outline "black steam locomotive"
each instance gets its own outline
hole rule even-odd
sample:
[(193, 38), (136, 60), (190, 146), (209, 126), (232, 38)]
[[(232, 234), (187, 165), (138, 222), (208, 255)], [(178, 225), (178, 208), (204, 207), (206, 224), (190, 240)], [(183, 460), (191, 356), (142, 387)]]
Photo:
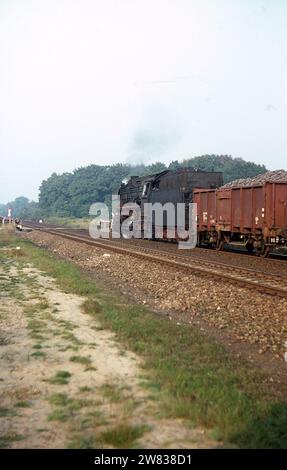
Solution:
[(137, 176), (133, 176), (126, 182), (122, 183), (119, 190), (120, 202), (121, 208), (124, 204), (131, 203), (136, 203), (143, 209), (144, 203), (152, 203), (150, 204), (160, 203), (163, 205), (167, 203), (172, 203), (176, 206), (177, 203), (185, 203), (186, 205), (193, 201), (193, 189), (213, 189), (222, 186), (223, 182), (223, 176), (221, 172), (209, 172), (198, 170), (194, 168), (184, 168), (175, 170), (166, 170), (156, 174), (141, 177)]

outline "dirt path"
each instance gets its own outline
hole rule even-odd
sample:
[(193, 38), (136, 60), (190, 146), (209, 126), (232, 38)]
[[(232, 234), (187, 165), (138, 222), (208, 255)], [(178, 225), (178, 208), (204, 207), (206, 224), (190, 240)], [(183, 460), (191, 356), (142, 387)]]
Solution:
[(207, 433), (200, 429), (192, 429), (180, 420), (169, 420), (160, 418), (158, 401), (145, 378), (140, 359), (133, 353), (122, 349), (111, 332), (102, 329), (97, 320), (84, 313), (81, 308), (84, 298), (61, 292), (52, 280), (31, 266), (22, 267), (15, 258), (7, 258), (0, 270), (0, 447), (21, 448), (64, 448), (68, 447), (85, 448), (109, 447), (188, 448), (215, 447), (219, 445), (207, 437)]

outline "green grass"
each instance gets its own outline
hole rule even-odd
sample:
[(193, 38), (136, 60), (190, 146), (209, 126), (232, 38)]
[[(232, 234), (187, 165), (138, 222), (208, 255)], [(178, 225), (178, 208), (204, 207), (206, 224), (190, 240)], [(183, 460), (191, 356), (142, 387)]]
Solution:
[(89, 387), (87, 386), (83, 386), (79, 388), (79, 393), (83, 393), (90, 392), (92, 389)]
[(90, 400), (81, 400), (76, 398), (72, 398), (68, 400), (67, 405), (68, 409), (72, 411), (76, 411), (88, 406), (92, 403), (91, 402)]
[(16, 414), (15, 410), (14, 410), (10, 408), (0, 407), (0, 418), (3, 417), (11, 417), (16, 415)]
[(30, 337), (33, 339), (40, 340), (44, 340), (48, 338), (45, 337), (36, 330), (34, 330), (30, 333)]
[(93, 314), (102, 312), (102, 308), (98, 301), (94, 299), (90, 298), (86, 300), (85, 300), (82, 305), (82, 309), (84, 313), (88, 313), (92, 312)]
[(3, 435), (0, 436), (0, 449), (6, 448), (10, 446), (9, 445), (16, 441), (20, 441), (20, 440), (24, 439), (24, 436), (19, 435), (12, 433), (11, 434), (7, 434)]
[(71, 373), (67, 371), (59, 371), (55, 374), (56, 375), (47, 381), (52, 384), (65, 385), (69, 383), (69, 380), (71, 376)]
[(86, 373), (88, 371), (97, 371), (98, 370), (97, 367), (93, 366), (87, 366), (85, 369)]
[(97, 448), (97, 441), (94, 435), (90, 436), (84, 436), (80, 435), (73, 438), (68, 445), (69, 450), (70, 449), (93, 449)]
[(125, 417), (131, 417), (141, 402), (141, 401), (134, 398), (128, 398), (130, 399), (126, 399), (123, 404), (123, 412)]
[(82, 344), (82, 343), (74, 334), (69, 331), (65, 331), (64, 333), (61, 333), (61, 337), (66, 340), (71, 341), (75, 345), (77, 346)]
[(99, 437), (99, 440), (104, 443), (112, 446), (115, 448), (125, 448), (125, 449), (133, 447), (136, 445), (136, 441), (147, 431), (147, 427), (143, 426), (133, 426), (125, 424), (121, 424), (112, 429), (102, 432)]
[(61, 352), (65, 352), (69, 350), (76, 351), (78, 351), (79, 347), (78, 346), (70, 345), (66, 345), (68, 346), (59, 347), (58, 351), (59, 350)]
[(32, 352), (31, 357), (37, 357), (35, 358), (42, 357), (46, 357), (46, 353), (42, 351), (37, 351), (33, 353)]
[[(18, 263), (24, 262), (25, 258), (56, 279), (60, 288), (65, 292), (70, 292), (87, 297), (91, 301), (82, 305), (86, 312), (95, 318), (98, 324), (115, 332), (122, 347), (133, 351), (142, 357), (147, 378), (154, 385), (150, 388), (158, 400), (162, 415), (174, 418), (185, 418), (196, 425), (204, 426), (215, 432), (222, 440), (242, 447), (259, 448), (287, 448), (287, 401), (276, 397), (267, 386), (268, 378), (254, 369), (242, 360), (232, 356), (225, 348), (203, 334), (194, 326), (185, 325), (177, 326), (172, 322), (155, 315), (146, 308), (133, 304), (118, 292), (113, 292), (98, 281), (97, 283), (88, 275), (71, 263), (56, 258), (52, 253), (35, 247), (29, 242), (20, 242), (25, 254)], [(102, 307), (97, 309), (97, 303)], [(92, 301), (97, 301), (95, 306)]]
[(31, 319), (33, 320), (29, 320), (27, 326), (28, 329), (33, 331), (36, 332), (40, 332), (38, 331), (45, 327), (46, 323), (41, 320), (37, 319)]
[(160, 384), (152, 382), (148, 380), (146, 381), (142, 381), (140, 382), (140, 386), (150, 391), (155, 392), (160, 392), (161, 388)]
[[(38, 314), (40, 311), (42, 314), (42, 311), (47, 309), (48, 307), (49, 309), (49, 303), (45, 300), (40, 300), (40, 301), (34, 304), (29, 304), (25, 305), (24, 311), (28, 316), (31, 315)], [(41, 322), (39, 323), (44, 323), (42, 322)], [(36, 319), (35, 321), (37, 321)]]
[(83, 431), (85, 431), (88, 429), (92, 431), (92, 430), (97, 429), (101, 426), (105, 426), (109, 424), (105, 417), (99, 414), (99, 416), (98, 417), (94, 416), (89, 416), (89, 414), (88, 414), (83, 417), (78, 426), (78, 431), (82, 432), (82, 436), (83, 435)]
[(75, 326), (72, 322), (65, 320), (56, 320), (58, 324), (59, 325), (63, 327), (68, 330), (72, 330), (78, 326), (76, 324)]
[(78, 355), (74, 355), (70, 357), (70, 361), (73, 362), (74, 362), (88, 366), (91, 364), (91, 359), (88, 357)]
[(71, 417), (72, 416), (70, 411), (66, 409), (57, 409), (52, 412), (52, 413), (48, 415), (48, 421), (60, 421), (64, 422), (70, 419)]
[(65, 217), (51, 216), (46, 218), (45, 219), (46, 224), (47, 223), (65, 226), (67, 227), (80, 228), (88, 228), (90, 223), (92, 219), (90, 218), (79, 218)]
[(14, 404), (16, 405), (13, 406), (17, 407), (22, 408), (27, 408), (31, 407), (31, 403), (27, 401), (20, 401)]
[(124, 392), (123, 394), (123, 389), (116, 384), (112, 383), (106, 383), (99, 387), (101, 394), (111, 402), (119, 402), (125, 399)]
[(66, 406), (68, 401), (68, 396), (67, 394), (59, 393), (54, 393), (49, 399), (49, 403), (53, 405), (60, 406)]
[(49, 399), (49, 403), (55, 406), (60, 406), (62, 409), (65, 408), (71, 411), (74, 411), (82, 409), (82, 408), (90, 405), (92, 403), (88, 400), (83, 400), (76, 398), (69, 398), (67, 394), (61, 393), (54, 393)]

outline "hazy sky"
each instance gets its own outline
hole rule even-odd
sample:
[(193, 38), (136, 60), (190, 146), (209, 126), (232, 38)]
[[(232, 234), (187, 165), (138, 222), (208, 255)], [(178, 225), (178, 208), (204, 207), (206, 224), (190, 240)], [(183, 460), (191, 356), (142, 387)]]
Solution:
[(170, 161), (207, 153), (223, 153), (265, 164), (271, 169), (287, 167), (287, 0), (17, 0), (0, 0), (0, 149), (1, 167), (0, 202), (6, 202), (20, 195), (37, 198), (39, 184), (53, 172), (70, 171), (77, 167), (93, 163)]

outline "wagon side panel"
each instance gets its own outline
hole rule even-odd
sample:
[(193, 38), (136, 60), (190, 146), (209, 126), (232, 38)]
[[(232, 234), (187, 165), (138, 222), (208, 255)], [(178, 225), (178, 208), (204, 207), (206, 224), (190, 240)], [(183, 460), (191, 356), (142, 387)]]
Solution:
[(219, 189), (216, 194), (216, 213), (217, 229), (220, 231), (231, 231), (232, 218), (231, 215), (232, 208), (231, 204), (232, 192), (230, 189)]

